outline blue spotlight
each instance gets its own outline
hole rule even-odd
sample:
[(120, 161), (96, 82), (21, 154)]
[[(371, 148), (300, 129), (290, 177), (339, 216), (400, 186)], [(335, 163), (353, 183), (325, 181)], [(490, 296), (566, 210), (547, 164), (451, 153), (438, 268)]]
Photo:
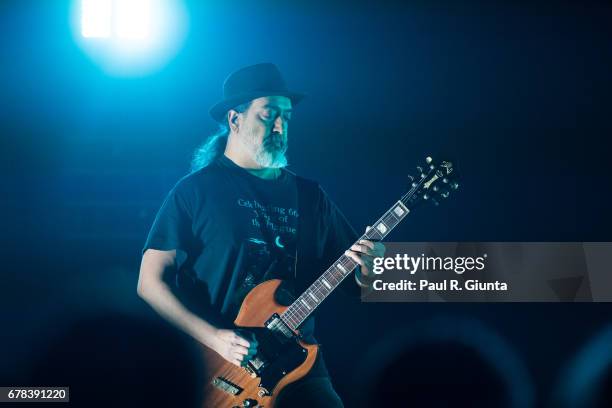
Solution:
[(73, 15), (73, 24), (76, 40), (83, 49), (110, 74), (119, 75), (140, 75), (160, 68), (178, 48), (187, 31), (187, 17), (185, 7), (181, 0), (74, 0)]
[(145, 38), (148, 36), (150, 27), (150, 0), (123, 0), (116, 3), (116, 9), (117, 35), (121, 38)]
[(107, 38), (111, 36), (112, 14), (112, 0), (83, 0), (81, 8), (81, 32), (84, 38)]

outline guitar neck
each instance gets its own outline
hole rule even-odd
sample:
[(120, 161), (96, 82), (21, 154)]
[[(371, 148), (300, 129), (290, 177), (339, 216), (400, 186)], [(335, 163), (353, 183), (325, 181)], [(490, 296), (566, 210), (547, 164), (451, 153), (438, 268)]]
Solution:
[[(356, 268), (357, 264), (350, 258), (343, 254), (305, 291), (291, 304), (281, 316), (282, 319), (291, 329), (296, 330), (315, 310), (342, 282)], [(356, 243), (360, 240), (366, 240), (379, 241), (385, 238), (408, 214), (409, 210), (405, 204), (400, 200), (393, 205), (365, 234), (360, 237)]]

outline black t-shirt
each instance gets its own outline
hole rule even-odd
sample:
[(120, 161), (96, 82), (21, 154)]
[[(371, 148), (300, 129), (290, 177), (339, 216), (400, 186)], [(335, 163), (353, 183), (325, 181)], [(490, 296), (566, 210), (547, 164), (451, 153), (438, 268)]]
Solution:
[[(302, 220), (309, 223), (310, 237), (302, 237), (304, 241), (313, 243), (307, 268), (296, 267), (296, 255), (299, 221), (296, 175), (283, 169), (277, 179), (269, 180), (260, 178), (238, 166), (224, 155), (208, 166), (181, 179), (169, 193), (157, 215), (148, 236), (144, 249), (177, 250), (176, 295), (193, 311), (212, 323), (221, 326), (230, 327), (247, 292), (260, 282), (273, 278), (282, 278), (290, 284), (286, 288), (296, 297), (357, 239), (357, 235), (345, 218), (317, 184), (312, 220)], [(314, 342), (314, 317), (309, 317), (299, 329), (306, 340)], [(340, 287), (352, 295), (359, 295), (359, 289), (351, 278)]]

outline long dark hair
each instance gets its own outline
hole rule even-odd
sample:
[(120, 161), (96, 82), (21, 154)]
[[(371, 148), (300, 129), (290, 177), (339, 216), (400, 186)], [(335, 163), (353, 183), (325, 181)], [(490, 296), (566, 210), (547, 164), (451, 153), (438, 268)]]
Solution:
[[(225, 123), (221, 123), (217, 131), (209, 137), (200, 145), (196, 148), (192, 157), (191, 166), (191, 171), (194, 172), (206, 167), (223, 154), (226, 146), (229, 134), (229, 126)], [(249, 101), (231, 109), (240, 113), (245, 112), (250, 106), (251, 102)]]

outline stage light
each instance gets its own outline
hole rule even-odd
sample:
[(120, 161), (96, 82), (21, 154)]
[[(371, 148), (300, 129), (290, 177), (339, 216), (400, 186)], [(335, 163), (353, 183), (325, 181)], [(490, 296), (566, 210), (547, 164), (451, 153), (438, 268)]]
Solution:
[(81, 19), (81, 32), (84, 37), (89, 38), (105, 38), (110, 37), (111, 33), (112, 7), (112, 0), (82, 0)]
[(82, 0), (81, 27), (82, 35), (87, 38), (107, 38), (112, 36), (116, 36), (120, 38), (144, 38), (149, 34), (150, 24), (150, 0)]
[(143, 38), (148, 35), (150, 26), (150, 2), (147, 0), (124, 0), (116, 2), (116, 24), (118, 37), (123, 38)]
[(141, 75), (154, 71), (162, 66), (179, 47), (187, 32), (188, 22), (186, 10), (182, 0), (73, 0), (73, 25), (76, 41), (91, 58), (100, 64), (107, 73), (120, 76)]

